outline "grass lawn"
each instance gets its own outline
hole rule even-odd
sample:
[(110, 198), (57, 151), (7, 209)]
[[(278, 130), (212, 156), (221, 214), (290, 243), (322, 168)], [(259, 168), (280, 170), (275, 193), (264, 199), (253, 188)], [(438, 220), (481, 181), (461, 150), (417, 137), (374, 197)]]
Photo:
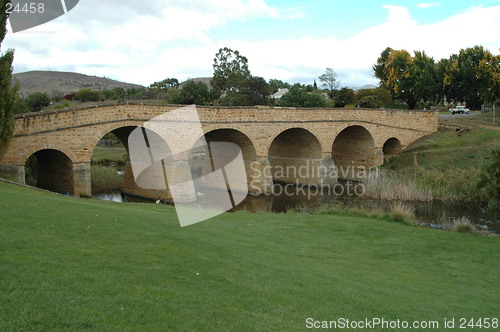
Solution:
[(28, 330), (49, 331), (86, 330), (190, 331), (304, 331), (306, 319), (333, 320), (343, 317), (353, 320), (377, 317), (389, 320), (436, 320), (441, 323), (446, 319), (498, 317), (500, 306), (498, 287), (500, 271), (500, 239), (496, 238), (413, 227), (381, 220), (332, 215), (227, 213), (208, 221), (184, 228), (180, 227), (173, 207), (156, 205), (116, 203), (77, 199), (0, 183), (0, 331)]
[(112, 147), (95, 147), (93, 152), (92, 159), (94, 162), (98, 162), (104, 160), (119, 161), (123, 161), (124, 157), (127, 153), (126, 149), (120, 144), (121, 145), (116, 145)]

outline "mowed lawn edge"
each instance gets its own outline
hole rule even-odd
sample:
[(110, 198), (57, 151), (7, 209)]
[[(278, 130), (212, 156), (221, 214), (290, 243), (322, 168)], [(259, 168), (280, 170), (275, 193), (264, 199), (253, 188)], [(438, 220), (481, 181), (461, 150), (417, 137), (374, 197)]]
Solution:
[(0, 330), (94, 330), (255, 331), (305, 331), (307, 318), (320, 320), (380, 318), (412, 321), (494, 317), (500, 312), (500, 300), (497, 288), (500, 271), (500, 243), (498, 238), (413, 227), (382, 220), (332, 215), (246, 213), (227, 213), (207, 221), (184, 228), (180, 228), (173, 206), (105, 202), (61, 196), (0, 182)]

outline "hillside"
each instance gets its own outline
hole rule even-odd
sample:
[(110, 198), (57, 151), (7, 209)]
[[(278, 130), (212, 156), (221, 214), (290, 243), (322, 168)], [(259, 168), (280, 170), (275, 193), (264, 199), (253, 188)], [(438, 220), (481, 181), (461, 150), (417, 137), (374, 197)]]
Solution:
[(66, 94), (78, 91), (85, 88), (91, 88), (95, 90), (104, 90), (119, 87), (126, 88), (140, 88), (140, 85), (121, 82), (107, 78), (92, 76), (70, 72), (44, 71), (32, 71), (30, 72), (19, 73), (13, 75), (13, 80), (20, 83), (20, 96), (24, 97), (30, 93), (35, 92), (44, 92), (50, 95), (57, 91)]

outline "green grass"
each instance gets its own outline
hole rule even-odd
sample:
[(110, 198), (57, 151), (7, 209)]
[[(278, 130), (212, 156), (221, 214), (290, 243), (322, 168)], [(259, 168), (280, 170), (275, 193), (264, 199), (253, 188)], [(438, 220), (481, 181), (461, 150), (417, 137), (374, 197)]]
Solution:
[(272, 214), (252, 214), (244, 212), (228, 214), (185, 228), (179, 226), (174, 209), (166, 205), (123, 204), (71, 198), (0, 183), (0, 299), (0, 331), (26, 330), (49, 331), (85, 330), (120, 331), (296, 331), (305, 330), (305, 320), (310, 317), (324, 321), (339, 318), (360, 319), (376, 317), (406, 320), (439, 320), (464, 317), (498, 317), (500, 303), (495, 286), (500, 272), (500, 243), (498, 238), (412, 227), (388, 221), (340, 215)]
[(104, 160), (109, 161), (121, 162), (127, 159), (126, 158), (127, 152), (123, 145), (115, 145), (112, 147), (96, 147), (93, 152), (92, 159), (93, 162), (99, 162)]
[[(389, 174), (399, 179), (414, 179), (420, 189), (431, 191), (434, 199), (441, 199), (446, 201), (463, 202), (475, 202), (488, 200), (477, 186), (481, 169), (491, 161), (492, 156), (491, 151), (495, 148), (500, 146), (500, 131), (492, 129), (491, 112), (477, 116), (443, 120), (444, 123), (458, 125), (469, 130), (461, 131), (459, 136), (457, 131), (451, 129), (441, 130), (436, 133), (426, 136), (418, 140), (402, 153), (392, 158), (383, 168)], [(414, 154), (417, 154), (418, 166), (414, 162)]]

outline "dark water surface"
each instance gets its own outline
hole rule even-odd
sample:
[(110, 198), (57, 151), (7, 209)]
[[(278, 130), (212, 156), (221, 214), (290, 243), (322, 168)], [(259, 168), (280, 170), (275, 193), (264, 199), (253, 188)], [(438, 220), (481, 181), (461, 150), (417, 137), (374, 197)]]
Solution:
[[(376, 211), (389, 212), (394, 203), (386, 201), (366, 199), (355, 196), (337, 196), (308, 191), (308, 195), (298, 192), (293, 195), (289, 195), (283, 192), (281, 195), (277, 195), (262, 197), (257, 197), (249, 196), (235, 208), (231, 211), (246, 210), (253, 212), (262, 212), (285, 213), (288, 211), (295, 211), (307, 213), (313, 213), (330, 209), (349, 208), (360, 208), (371, 211)], [(500, 216), (487, 211), (482, 207), (464, 204), (446, 204), (440, 201), (432, 201), (430, 202), (403, 202), (414, 211), (416, 220), (422, 223), (437, 224), (439, 225), (451, 221), (455, 218), (468, 217), (472, 224), (486, 226), (491, 230), (500, 233)], [(129, 197), (124, 197), (118, 192), (107, 194), (101, 194), (95, 195), (96, 198), (118, 202), (126, 201), (135, 202), (153, 202)], [(201, 197), (197, 200), (200, 206), (210, 206), (212, 203), (209, 198)], [(212, 197), (216, 202), (218, 197)]]

